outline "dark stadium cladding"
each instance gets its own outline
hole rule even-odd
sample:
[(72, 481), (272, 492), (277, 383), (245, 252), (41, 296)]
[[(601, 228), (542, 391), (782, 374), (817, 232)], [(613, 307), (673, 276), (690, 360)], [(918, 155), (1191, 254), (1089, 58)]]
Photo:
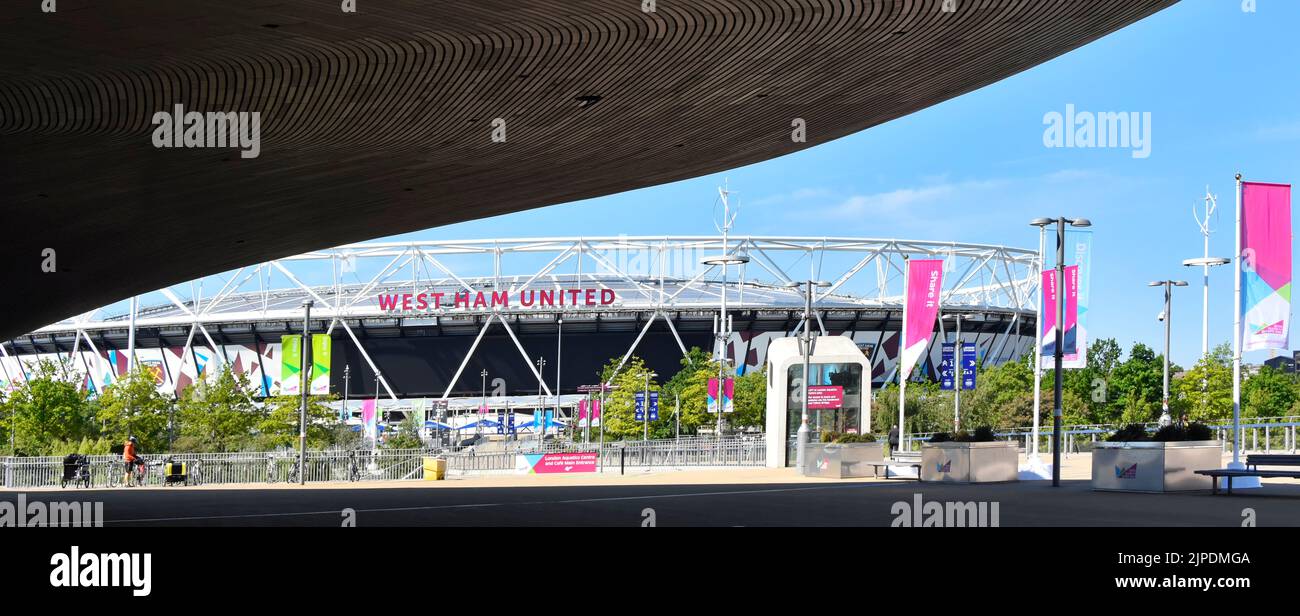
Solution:
[[(432, 292), (397, 294), (381, 294), (377, 296), (380, 309), (386, 312), (422, 312), (447, 308), (462, 310), (510, 307), (510, 296), (506, 291), (492, 292), (479, 291), (474, 293), (466, 291), (451, 294), (440, 292)], [(610, 305), (616, 301), (616, 292), (611, 289), (584, 288), (580, 289), (522, 290), (515, 297), (516, 305), (524, 307), (549, 307)]]

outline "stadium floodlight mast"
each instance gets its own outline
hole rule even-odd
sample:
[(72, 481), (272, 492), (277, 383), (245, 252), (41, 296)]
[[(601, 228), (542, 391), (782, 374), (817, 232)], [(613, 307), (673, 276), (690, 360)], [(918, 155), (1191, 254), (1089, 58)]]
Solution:
[(310, 327), (310, 312), (315, 302), (309, 299), (303, 302), (304, 316), (302, 335), (302, 349), (300, 357), (300, 398), (301, 402), (300, 411), (300, 423), (298, 467), (298, 477), (300, 485), (305, 485), (305, 476), (306, 472), (305, 457), (307, 435), (306, 428), (308, 393), (310, 385), (309, 376), (311, 363), (310, 352), (311, 348), (309, 331)]
[[(1063, 293), (1058, 292), (1054, 352), (1054, 385), (1052, 486), (1060, 487), (1060, 458), (1063, 394), (1063, 363), (1065, 304)], [(1065, 228), (1066, 224), (1080, 228), (1091, 227), (1091, 222), (1084, 218), (1071, 219), (1064, 217), (1055, 218), (1037, 218), (1030, 221), (1030, 226), (1036, 226), (1045, 231), (1047, 225), (1056, 224), (1057, 244), (1055, 268), (1058, 289), (1063, 288), (1064, 274), (1064, 262)], [(1035, 325), (1041, 332), (1041, 324)], [(1041, 367), (1035, 366), (1036, 371)], [(1042, 261), (1040, 255), (1040, 269)]]
[(810, 433), (808, 407), (808, 391), (810, 376), (810, 357), (814, 343), (811, 333), (810, 325), (812, 316), (813, 289), (830, 287), (831, 283), (823, 281), (810, 281), (792, 282), (785, 286), (792, 288), (804, 287), (805, 301), (805, 308), (803, 316), (804, 327), (799, 339), (800, 343), (800, 350), (803, 362), (802, 368), (801, 401), (801, 422), (796, 434), (796, 463), (800, 474), (805, 474), (804, 457), (804, 451), (809, 440)]
[(1165, 325), (1163, 371), (1162, 423), (1169, 413), (1169, 378), (1170, 356), (1171, 324), (1171, 307), (1172, 287), (1183, 287), (1188, 286), (1188, 282), (1179, 280), (1149, 281), (1148, 287), (1164, 287), (1164, 309), (1158, 316), (1158, 320), (1163, 321)]

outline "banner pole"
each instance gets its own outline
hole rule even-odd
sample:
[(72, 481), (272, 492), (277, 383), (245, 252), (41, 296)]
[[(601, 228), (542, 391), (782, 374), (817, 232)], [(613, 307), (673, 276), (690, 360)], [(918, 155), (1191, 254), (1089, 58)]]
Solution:
[(1030, 453), (1030, 462), (1037, 460), (1039, 452), (1041, 400), (1042, 354), (1042, 314), (1043, 300), (1042, 273), (1045, 266), (1045, 227), (1040, 226), (1039, 267), (1037, 274), (1039, 285), (1038, 301), (1036, 305), (1034, 366), (1033, 365), (1034, 381), (1033, 410), (1032, 437), (1033, 441)]
[[(908, 284), (910, 276), (910, 265), (908, 255), (903, 255), (904, 264), (903, 271), (903, 306), (899, 345), (898, 349), (899, 395), (898, 420), (899, 448), (901, 450), (905, 441), (905, 388), (908, 375), (904, 373), (905, 358), (908, 305)], [(897, 452), (890, 453), (897, 459)]]
[(1243, 265), (1241, 260), (1242, 212), (1242, 176), (1239, 172), (1235, 177), (1236, 181), (1236, 205), (1235, 212), (1236, 226), (1234, 259), (1236, 267), (1234, 276), (1233, 343), (1233, 387), (1232, 391), (1233, 407), (1233, 437), (1234, 441), (1232, 467), (1237, 468), (1240, 464), (1240, 451), (1242, 442), (1240, 427), (1240, 399), (1241, 345), (1241, 280)]

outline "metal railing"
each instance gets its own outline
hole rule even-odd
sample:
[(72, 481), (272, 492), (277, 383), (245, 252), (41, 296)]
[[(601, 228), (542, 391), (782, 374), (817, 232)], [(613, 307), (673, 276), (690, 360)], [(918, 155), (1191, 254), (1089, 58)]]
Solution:
[[(1295, 453), (1297, 448), (1297, 435), (1300, 430), (1300, 417), (1251, 418), (1240, 425), (1243, 436), (1243, 452), (1271, 453), (1274, 449)], [(1062, 430), (1062, 453), (1077, 453), (1087, 450), (1092, 444), (1105, 439), (1120, 426), (1106, 424), (1065, 426)], [(1029, 442), (1032, 438), (1032, 428), (1016, 428), (995, 433), (999, 439), (1018, 442), (1022, 452), (1028, 451)], [(1224, 451), (1231, 451), (1233, 440), (1233, 426), (1228, 423), (1208, 425)], [(929, 439), (934, 433), (906, 434), (900, 447), (904, 451), (919, 451), (919, 444)], [(1051, 453), (1052, 428), (1050, 424), (1039, 429), (1039, 452)], [(1150, 433), (1159, 426), (1155, 422), (1144, 424)]]
[[(421, 479), (425, 457), (440, 457), (447, 461), (447, 471), (468, 474), (489, 471), (514, 471), (518, 454), (526, 453), (596, 452), (603, 471), (635, 467), (762, 466), (765, 460), (766, 444), (761, 435), (718, 439), (703, 437), (641, 441), (611, 441), (604, 444), (547, 441), (539, 448), (535, 442), (507, 443), (504, 450), (478, 452), (471, 448), (438, 448), (390, 450), (331, 450), (307, 451), (304, 477), (308, 483)], [(298, 483), (298, 454), (290, 449), (270, 452), (187, 453), (148, 456), (144, 484), (156, 486), (165, 484), (165, 460), (186, 463), (188, 485), (219, 484)], [(58, 456), (1, 458), (4, 488), (18, 489), (60, 486), (64, 475), (63, 458)], [(87, 456), (93, 488), (123, 486), (126, 470), (122, 457), (114, 455)]]

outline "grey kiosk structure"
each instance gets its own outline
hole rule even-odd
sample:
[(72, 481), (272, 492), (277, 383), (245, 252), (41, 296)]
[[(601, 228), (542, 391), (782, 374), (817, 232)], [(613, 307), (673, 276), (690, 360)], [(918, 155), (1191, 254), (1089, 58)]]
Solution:
[[(818, 444), (824, 431), (869, 433), (871, 425), (871, 380), (868, 360), (852, 339), (844, 336), (818, 336), (810, 360), (811, 385), (834, 385), (843, 387), (842, 407), (834, 409), (809, 409), (810, 443)], [(796, 440), (802, 414), (803, 359), (797, 337), (775, 339), (767, 349), (766, 461), (768, 467), (795, 466), (797, 459)]]

